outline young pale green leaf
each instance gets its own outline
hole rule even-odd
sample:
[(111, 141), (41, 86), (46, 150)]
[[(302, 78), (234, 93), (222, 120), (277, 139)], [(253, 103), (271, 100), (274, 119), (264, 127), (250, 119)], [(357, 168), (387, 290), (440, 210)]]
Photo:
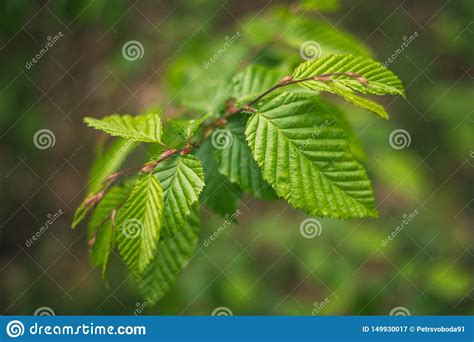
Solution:
[(263, 176), (273, 187), (277, 193), (295, 207), (303, 210), (311, 215), (343, 218), (377, 216), (371, 186), (365, 171), (349, 152), (350, 144), (343, 129), (330, 111), (315, 98), (297, 94), (282, 93), (262, 103), (248, 121), (246, 132), (246, 137), (255, 159), (262, 169)]
[(300, 83), (301, 86), (316, 90), (333, 91), (328, 83), (334, 83), (353, 91), (356, 91), (365, 94), (383, 95), (388, 94), (396, 94), (404, 96), (404, 90), (399, 78), (388, 69), (381, 64), (366, 57), (350, 55), (331, 55), (311, 60), (303, 63), (295, 69), (293, 76), (296, 80), (314, 76), (337, 73), (354, 73), (363, 77), (362, 82), (354, 77), (350, 77), (345, 75), (337, 75), (331, 76), (331, 81), (321, 81), (311, 80)]
[(257, 198), (266, 199), (275, 199), (277, 196), (271, 187), (262, 177), (260, 168), (254, 160), (245, 138), (244, 134), (246, 121), (246, 117), (237, 117), (230, 120), (225, 129), (219, 134), (225, 134), (229, 137), (227, 146), (221, 146), (215, 149), (219, 170), (223, 174), (229, 178), (233, 182), (239, 185), (241, 189), (248, 192)]
[(154, 113), (149, 114), (136, 116), (115, 114), (101, 119), (87, 117), (83, 120), (87, 125), (94, 128), (105, 132), (113, 136), (121, 137), (133, 141), (150, 142), (161, 143), (162, 125), (161, 120), (159, 115)]
[(148, 298), (153, 302), (158, 301), (166, 292), (174, 282), (178, 274), (187, 264), (194, 254), (198, 241), (198, 237), (200, 221), (198, 209), (194, 208), (182, 228), (171, 238), (160, 242), (156, 251), (154, 258), (138, 281), (140, 289), (144, 298)]
[(202, 163), (205, 175), (205, 187), (201, 197), (201, 202), (222, 216), (229, 215), (237, 210), (239, 205), (242, 194), (240, 188), (234, 183), (230, 182), (228, 178), (223, 175), (219, 172), (215, 156), (215, 149), (209, 139), (202, 143), (197, 151), (196, 155)]
[(105, 222), (98, 231), (94, 239), (94, 243), (90, 249), (90, 253), (89, 255), (91, 263), (93, 267), (101, 267), (102, 272), (102, 276), (104, 280), (106, 279), (107, 271), (111, 250), (113, 249), (114, 243), (113, 231), (114, 229), (112, 222), (110, 221)]
[(94, 207), (94, 204), (88, 200), (101, 189), (103, 185), (104, 178), (118, 169), (125, 159), (133, 150), (137, 145), (134, 143), (123, 139), (119, 139), (113, 143), (106, 149), (99, 152), (93, 164), (90, 177), (89, 176), (88, 194), (81, 204), (76, 210), (71, 227), (76, 228), (80, 222), (82, 222)]
[(87, 233), (88, 239), (93, 239), (97, 232), (105, 221), (110, 221), (113, 211), (123, 205), (129, 194), (133, 186), (133, 182), (127, 182), (124, 184), (117, 184), (111, 187), (106, 193), (102, 200), (98, 204), (94, 210), (92, 214), (88, 223), (88, 228)]
[(153, 258), (158, 243), (163, 222), (163, 191), (160, 182), (151, 173), (140, 177), (135, 183), (130, 195), (124, 205), (118, 212), (116, 220), (116, 231), (119, 250), (122, 257), (130, 269), (138, 273), (142, 273)]
[(302, 8), (309, 11), (318, 11), (333, 12), (339, 10), (340, 7), (339, 0), (301, 0), (299, 1), (301, 8)]
[(137, 143), (124, 139), (118, 139), (111, 143), (108, 147), (101, 149), (101, 151), (97, 153), (96, 157), (92, 165), (90, 175), (89, 177), (88, 192), (95, 193), (102, 188), (104, 179), (109, 175), (116, 171), (123, 163), (128, 156), (138, 145)]
[(380, 116), (385, 119), (388, 119), (388, 114), (384, 107), (375, 102), (359, 96), (355, 94), (351, 91), (344, 87), (338, 84), (334, 83), (328, 83), (328, 85), (332, 91), (334, 93), (341, 97), (348, 102), (353, 104), (361, 108), (366, 109)]
[(192, 137), (197, 130), (206, 120), (213, 115), (209, 113), (197, 119), (175, 119), (170, 121), (171, 125), (176, 129), (178, 134), (183, 138), (187, 140)]
[(158, 164), (154, 171), (154, 175), (160, 182), (163, 188), (164, 194), (164, 225), (162, 235), (163, 240), (169, 238), (178, 231), (185, 222), (187, 217), (191, 211), (192, 205), (198, 201), (199, 195), (204, 187), (204, 173), (200, 161), (195, 157), (191, 155), (176, 155)]
[(89, 204), (88, 199), (94, 194), (90, 194), (80, 205), (76, 210), (74, 214), (73, 219), (71, 226), (72, 229), (74, 229), (78, 226), (80, 222), (82, 222), (93, 208), (93, 205)]
[(282, 73), (275, 70), (272, 70), (262, 66), (256, 65), (251, 65), (240, 73), (235, 76), (232, 81), (233, 87), (233, 96), (241, 103), (247, 102), (273, 86), (283, 77)]

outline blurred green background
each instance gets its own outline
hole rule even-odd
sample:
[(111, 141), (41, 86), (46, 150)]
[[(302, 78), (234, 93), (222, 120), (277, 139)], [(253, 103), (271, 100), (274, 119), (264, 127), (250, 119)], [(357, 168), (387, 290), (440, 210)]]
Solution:
[[(473, 239), (473, 79), (472, 63), (474, 59), (473, 26), (474, 6), (471, 1), (344, 1), (338, 12), (312, 14), (352, 33), (372, 49), (379, 61), (386, 61), (414, 31), (419, 37), (388, 66), (403, 80), (408, 98), (387, 98), (383, 100), (392, 118), (388, 122), (350, 106), (343, 106), (364, 147), (380, 213), (379, 219), (340, 221), (321, 219), (321, 235), (307, 240), (300, 232), (300, 223), (308, 217), (280, 201), (267, 203), (243, 197), (238, 224), (231, 225), (206, 248), (201, 242), (223, 224), (225, 219), (203, 208), (202, 239), (197, 252), (169, 294), (155, 308), (139, 297), (134, 283), (119, 263), (114, 261), (108, 287), (102, 282), (100, 272), (89, 267), (84, 229), (69, 230), (73, 210), (81, 201), (98, 134), (81, 123), (84, 115), (103, 116), (115, 113), (138, 113), (161, 105), (170, 117), (181, 112), (175, 101), (189, 89), (183, 85), (190, 61), (209, 59), (227, 38), (240, 31), (243, 39), (233, 45), (232, 61), (225, 60), (230, 69), (245, 67), (238, 53), (246, 42), (246, 18), (259, 17), (269, 8), (290, 2), (241, 0), (237, 1), (115, 1), (111, 0), (51, 1), (5, 0), (0, 6), (0, 313), (30, 315), (39, 307), (48, 306), (57, 314), (171, 314), (206, 315), (223, 306), (237, 315), (329, 315), (386, 314), (400, 306), (414, 315), (474, 314)], [(142, 58), (132, 62), (122, 58), (122, 46), (129, 40), (139, 40), (145, 49)], [(53, 131), (56, 143), (50, 149), (37, 149), (32, 140), (40, 128)], [(396, 128), (408, 131), (411, 143), (403, 149), (393, 149), (388, 137)], [(26, 243), (59, 209), (64, 213), (30, 246)], [(60, 31), (63, 36), (30, 68), (26, 64)], [(417, 212), (413, 219), (387, 244), (382, 243), (410, 213)], [(188, 82), (208, 82), (219, 69), (211, 69)]]

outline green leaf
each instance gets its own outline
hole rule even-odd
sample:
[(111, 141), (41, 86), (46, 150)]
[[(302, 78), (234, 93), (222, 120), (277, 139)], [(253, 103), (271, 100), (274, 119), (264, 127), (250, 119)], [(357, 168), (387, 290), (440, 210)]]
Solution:
[(338, 0), (299, 0), (301, 8), (311, 11), (318, 11), (333, 12), (339, 10), (340, 6), (340, 5)]
[(377, 103), (359, 96), (337, 84), (333, 84), (329, 83), (328, 85), (331, 89), (333, 93), (337, 94), (348, 102), (353, 104), (361, 108), (366, 109), (380, 116), (385, 119), (388, 119), (388, 114), (383, 106), (382, 106)]
[(215, 149), (212, 145), (211, 141), (209, 139), (202, 143), (197, 151), (196, 156), (201, 160), (205, 175), (205, 187), (201, 197), (201, 202), (203, 203), (216, 212), (223, 216), (235, 212), (239, 205), (242, 194), (240, 188), (234, 183), (230, 182), (228, 178), (223, 175), (218, 171), (218, 167), (215, 156)]
[(90, 260), (93, 267), (101, 266), (103, 278), (106, 279), (106, 272), (111, 251), (114, 247), (115, 243), (114, 234), (114, 228), (112, 220), (113, 218), (113, 211), (118, 210), (127, 198), (133, 185), (133, 182), (128, 182), (123, 185), (119, 184), (112, 186), (94, 210), (88, 224), (88, 239), (90, 244), (93, 243), (90, 249)]
[(119, 210), (116, 221), (117, 239), (119, 250), (122, 257), (131, 270), (139, 273), (143, 272), (153, 257), (159, 240), (163, 221), (163, 191), (159, 181), (151, 174), (147, 174), (140, 177), (136, 182), (124, 206)]
[(166, 292), (174, 282), (178, 274), (187, 264), (194, 254), (198, 241), (199, 227), (200, 223), (198, 210), (194, 209), (184, 225), (172, 238), (160, 242), (154, 258), (139, 280), (139, 286), (144, 298), (148, 298), (153, 302), (158, 301)]
[(331, 55), (305, 62), (296, 68), (292, 76), (296, 79), (301, 79), (314, 76), (335, 73), (345, 73), (350, 72), (359, 74), (369, 82), (366, 85), (351, 77), (344, 75), (331, 76), (331, 81), (326, 82), (313, 80), (300, 83), (301, 86), (315, 90), (320, 90), (334, 92), (329, 84), (332, 83), (345, 87), (349, 90), (356, 91), (365, 94), (383, 95), (388, 94), (398, 94), (404, 96), (404, 90), (399, 78), (388, 69), (381, 64), (366, 57), (350, 55)]
[(200, 118), (194, 119), (175, 119), (170, 121), (171, 125), (176, 129), (178, 134), (183, 138), (187, 140), (191, 138), (197, 130), (208, 118), (212, 116), (212, 113), (208, 113)]
[(280, 72), (256, 65), (251, 65), (240, 73), (235, 76), (232, 81), (233, 87), (233, 96), (241, 103), (247, 102), (261, 93), (275, 85), (284, 76)]
[(103, 198), (94, 210), (92, 214), (88, 223), (88, 232), (87, 230), (88, 239), (92, 239), (104, 222), (109, 221), (113, 210), (124, 204), (125, 201), (130, 193), (134, 183), (132, 182), (128, 182), (124, 184), (118, 184), (113, 186), (108, 190)]
[(262, 169), (263, 176), (273, 187), (279, 196), (283, 197), (292, 205), (303, 210), (311, 215), (341, 218), (376, 216), (372, 189), (365, 171), (349, 152), (350, 144), (343, 129), (330, 111), (315, 98), (297, 94), (282, 93), (262, 103), (248, 121), (246, 132), (247, 140), (255, 159)]
[(224, 148), (216, 149), (216, 156), (218, 163), (220, 172), (228, 177), (233, 182), (239, 185), (245, 191), (250, 193), (257, 198), (266, 199), (273, 199), (278, 198), (271, 187), (262, 177), (260, 168), (254, 160), (245, 138), (245, 130), (246, 118), (241, 116), (231, 119), (224, 130), (222, 134), (228, 134), (230, 144)]
[(348, 33), (342, 30), (336, 28), (331, 24), (326, 21), (316, 19), (312, 17), (307, 17), (299, 15), (289, 15), (287, 19), (280, 38), (286, 43), (299, 49), (303, 58), (315, 58), (327, 55), (341, 53), (351, 53), (364, 56), (372, 55), (370, 51), (365, 45)]
[(150, 142), (161, 143), (162, 125), (161, 120), (158, 114), (151, 113), (149, 114), (136, 116), (115, 114), (101, 119), (97, 119), (88, 117), (84, 118), (84, 122), (89, 126), (107, 133), (113, 136), (121, 137), (133, 141)]
[(137, 143), (123, 139), (118, 139), (113, 142), (106, 148), (98, 153), (92, 165), (89, 178), (88, 191), (90, 193), (95, 193), (102, 188), (104, 178), (116, 171), (123, 163), (127, 157), (138, 145)]
[(85, 219), (87, 215), (93, 208), (93, 206), (87, 203), (88, 198), (91, 198), (89, 197), (94, 195), (90, 194), (80, 205), (76, 210), (74, 214), (73, 221), (70, 228), (74, 229), (78, 226), (80, 222), (81, 222)]
[(204, 173), (200, 161), (195, 157), (191, 155), (176, 155), (158, 164), (154, 171), (155, 176), (160, 182), (163, 188), (164, 196), (164, 226), (162, 238), (166, 239), (170, 237), (182, 227), (191, 211), (192, 205), (198, 201), (199, 195), (204, 187)]
[(137, 144), (123, 139), (119, 139), (111, 144), (109, 147), (104, 150), (102, 149), (98, 152), (92, 167), (88, 187), (88, 194), (81, 204), (76, 210), (71, 227), (76, 228), (78, 224), (84, 220), (89, 212), (94, 208), (94, 205), (86, 205), (86, 201), (103, 187), (103, 179), (117, 170), (129, 154), (136, 148)]
[(103, 279), (106, 280), (106, 273), (111, 251), (113, 248), (113, 244), (114, 240), (113, 236), (114, 228), (112, 222), (109, 220), (103, 224), (94, 239), (94, 243), (90, 250), (90, 257), (91, 263), (93, 267), (101, 267)]

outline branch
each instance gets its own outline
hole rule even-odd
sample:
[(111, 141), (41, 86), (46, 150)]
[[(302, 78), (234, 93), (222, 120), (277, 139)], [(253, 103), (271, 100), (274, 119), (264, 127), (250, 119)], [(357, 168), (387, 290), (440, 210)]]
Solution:
[(317, 75), (299, 79), (295, 79), (291, 76), (287, 76), (283, 78), (276, 84), (263, 92), (250, 101), (238, 108), (235, 106), (235, 102), (228, 100), (228, 110), (224, 116), (215, 120), (210, 124), (204, 128), (201, 140), (197, 143), (187, 142), (185, 146), (177, 149), (173, 149), (169, 148), (163, 152), (157, 160), (141, 165), (116, 172), (108, 176), (104, 180), (104, 186), (97, 194), (90, 197), (95, 205), (102, 199), (105, 193), (112, 184), (122, 176), (139, 172), (144, 173), (152, 172), (158, 164), (177, 154), (184, 155), (189, 154), (192, 150), (200, 145), (213, 133), (216, 128), (225, 126), (230, 118), (245, 111), (255, 111), (252, 106), (270, 94), (278, 89), (286, 86), (309, 81), (329, 82), (334, 80), (333, 76), (346, 76), (354, 79), (364, 85), (368, 85), (368, 80), (359, 74), (351, 72), (344, 72), (342, 73), (330, 73)]

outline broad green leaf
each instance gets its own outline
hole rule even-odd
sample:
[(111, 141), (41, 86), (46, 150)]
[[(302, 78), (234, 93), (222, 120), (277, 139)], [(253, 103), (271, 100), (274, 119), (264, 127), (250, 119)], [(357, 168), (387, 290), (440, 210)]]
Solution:
[(305, 62), (296, 68), (292, 76), (296, 79), (301, 79), (314, 76), (335, 73), (344, 73), (351, 72), (361, 75), (368, 83), (364, 84), (354, 78), (344, 75), (331, 76), (331, 81), (326, 82), (313, 80), (300, 83), (300, 85), (314, 90), (320, 90), (334, 92), (329, 83), (337, 84), (350, 90), (359, 92), (363, 94), (372, 94), (376, 95), (393, 94), (398, 94), (404, 96), (404, 90), (399, 78), (388, 69), (381, 64), (368, 58), (362, 56), (346, 55), (330, 55)]
[(119, 250), (122, 257), (131, 270), (139, 273), (143, 272), (153, 257), (158, 243), (163, 222), (163, 190), (157, 178), (150, 174), (147, 174), (140, 177), (136, 182), (126, 203), (118, 212), (116, 222), (116, 231)]
[(245, 191), (250, 193), (257, 198), (266, 199), (273, 199), (278, 198), (271, 187), (262, 177), (260, 168), (254, 160), (245, 138), (245, 130), (246, 118), (241, 116), (230, 120), (223, 132), (230, 137), (228, 146), (224, 148), (216, 149), (216, 156), (218, 163), (220, 172), (226, 176), (233, 182), (237, 184)]
[(280, 72), (256, 65), (251, 65), (232, 79), (233, 89), (233, 96), (241, 103), (246, 102), (254, 98), (266, 90), (278, 83), (278, 82), (284, 75)]
[(150, 142), (161, 143), (162, 125), (161, 120), (159, 115), (154, 113), (136, 116), (115, 114), (101, 119), (98, 119), (86, 117), (84, 121), (87, 125), (94, 128), (105, 132), (113, 136), (121, 137), (133, 141)]
[(154, 175), (160, 182), (163, 188), (164, 196), (164, 224), (162, 236), (165, 240), (170, 237), (182, 227), (191, 211), (192, 205), (198, 201), (199, 195), (204, 187), (204, 173), (200, 161), (195, 157), (191, 155), (176, 155), (158, 164), (154, 171)]
[(194, 134), (205, 121), (212, 116), (211, 113), (209, 113), (197, 119), (175, 119), (170, 121), (171, 125), (175, 128), (180, 136), (187, 140), (193, 136)]
[(349, 152), (350, 144), (343, 129), (330, 111), (315, 98), (297, 94), (282, 93), (262, 103), (248, 121), (246, 131), (246, 137), (255, 159), (262, 169), (263, 178), (271, 184), (279, 196), (283, 197), (292, 205), (303, 210), (311, 215), (343, 218), (377, 216), (371, 186), (365, 171)]
[(230, 182), (230, 180), (219, 172), (215, 156), (215, 149), (212, 145), (211, 141), (209, 139), (202, 143), (197, 151), (196, 155), (202, 163), (205, 175), (205, 187), (201, 197), (201, 201), (213, 210), (223, 216), (227, 214), (229, 215), (237, 210), (239, 205), (242, 194), (240, 188), (234, 183)]
[(145, 271), (139, 280), (139, 286), (144, 298), (149, 298), (153, 302), (158, 301), (166, 292), (174, 282), (178, 274), (187, 264), (194, 254), (198, 241), (199, 228), (200, 222), (198, 210), (194, 208), (192, 212), (188, 217), (187, 221), (179, 231), (171, 238), (160, 242), (156, 251), (154, 258)]

